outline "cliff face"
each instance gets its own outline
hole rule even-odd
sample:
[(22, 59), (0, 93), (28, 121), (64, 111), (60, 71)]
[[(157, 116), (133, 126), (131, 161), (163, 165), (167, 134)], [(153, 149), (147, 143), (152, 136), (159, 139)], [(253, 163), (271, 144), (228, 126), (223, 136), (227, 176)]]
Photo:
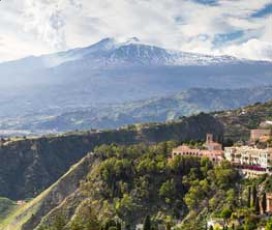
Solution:
[(0, 196), (8, 197), (15, 200), (19, 200), (34, 197), (57, 180), (62, 175), (68, 170), (70, 166), (78, 161), (96, 146), (103, 144), (117, 143), (120, 144), (129, 144), (142, 142), (153, 143), (170, 140), (175, 140), (179, 141), (191, 139), (204, 139), (207, 132), (212, 132), (218, 138), (222, 138), (224, 130), (223, 125), (210, 115), (200, 114), (175, 123), (157, 124), (135, 126), (124, 129), (91, 133), (87, 132), (53, 137), (45, 137), (34, 139), (28, 139), (16, 141), (11, 141), (0, 146)]

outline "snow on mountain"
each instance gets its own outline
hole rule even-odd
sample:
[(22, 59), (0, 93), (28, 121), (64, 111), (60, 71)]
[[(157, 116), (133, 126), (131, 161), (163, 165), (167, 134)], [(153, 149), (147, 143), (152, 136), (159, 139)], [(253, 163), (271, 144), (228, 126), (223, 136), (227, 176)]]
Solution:
[(149, 64), (158, 65), (201, 65), (218, 64), (223, 63), (245, 61), (229, 56), (215, 56), (169, 50), (155, 46), (142, 43), (138, 38), (134, 37), (124, 42), (118, 42), (112, 38), (106, 38), (90, 46), (83, 48), (79, 48), (51, 55), (42, 56), (43, 61), (50, 67), (56, 66), (66, 62), (80, 60), (91, 62), (101, 65), (117, 64), (134, 64), (151, 65)]
[(130, 64), (128, 65), (153, 65), (172, 66), (205, 65), (247, 62), (248, 63), (253, 61), (227, 56), (218, 56), (208, 55), (170, 50), (155, 46), (143, 43), (137, 37), (133, 37), (123, 42), (119, 42), (112, 38), (106, 38), (94, 44), (87, 47), (73, 49), (61, 52), (55, 54), (43, 55), (39, 57), (31, 57), (11, 62), (12, 63), (22, 63), (23, 67), (26, 62), (34, 67), (38, 62), (40, 67), (42, 62), (45, 68), (50, 68), (55, 67), (67, 62), (78, 61), (83, 61), (89, 64), (98, 67), (100, 66)]

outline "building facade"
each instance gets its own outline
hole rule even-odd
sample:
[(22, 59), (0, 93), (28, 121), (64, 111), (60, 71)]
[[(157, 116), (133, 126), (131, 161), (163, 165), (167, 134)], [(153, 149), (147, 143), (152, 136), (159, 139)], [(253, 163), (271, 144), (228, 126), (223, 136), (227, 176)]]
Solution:
[(267, 169), (271, 168), (272, 152), (272, 148), (259, 149), (259, 148), (248, 146), (243, 146), (239, 147), (226, 147), (224, 150), (224, 154), (225, 158), (233, 164), (237, 165), (246, 166), (256, 166), (261, 168), (262, 169)]
[(207, 134), (206, 139), (206, 141), (202, 148), (194, 148), (184, 144), (173, 149), (172, 152), (172, 158), (176, 157), (177, 156), (188, 156), (201, 157), (205, 157), (209, 158), (212, 162), (217, 163), (223, 160), (223, 152), (222, 145), (219, 143), (213, 141), (213, 135), (211, 134)]
[(250, 135), (250, 139), (251, 141), (255, 141), (265, 139), (267, 139), (271, 137), (271, 129), (252, 129)]

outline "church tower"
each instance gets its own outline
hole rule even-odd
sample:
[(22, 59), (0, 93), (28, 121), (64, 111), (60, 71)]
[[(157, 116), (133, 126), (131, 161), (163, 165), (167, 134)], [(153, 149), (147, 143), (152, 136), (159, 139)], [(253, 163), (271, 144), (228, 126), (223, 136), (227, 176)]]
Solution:
[(213, 142), (213, 134), (208, 133), (206, 136), (206, 144), (209, 144)]

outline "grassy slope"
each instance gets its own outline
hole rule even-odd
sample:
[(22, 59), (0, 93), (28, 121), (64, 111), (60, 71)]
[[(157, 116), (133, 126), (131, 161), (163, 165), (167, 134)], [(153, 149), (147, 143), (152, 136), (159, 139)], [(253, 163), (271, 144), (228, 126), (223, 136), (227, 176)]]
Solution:
[[(50, 196), (54, 196), (56, 191), (61, 187), (61, 183), (65, 181), (69, 180), (74, 177), (77, 172), (81, 165), (86, 163), (86, 159), (90, 156), (86, 156), (88, 157), (85, 157), (80, 161), (76, 164), (71, 167), (69, 171), (65, 174), (56, 182), (38, 196), (36, 198), (29, 202), (23, 205), (19, 206), (18, 206), (11, 211), (1, 223), (1, 218), (0, 220), (0, 224), (1, 230), (19, 230), (23, 228), (21, 227), (40, 211), (43, 211), (44, 205), (48, 200), (48, 196), (50, 200), (55, 198), (50, 198)], [(63, 191), (59, 191), (60, 193)]]
[[(7, 217), (5, 216), (8, 216), (17, 206), (15, 202), (10, 200), (6, 198), (0, 197), (0, 223)], [(0, 224), (0, 229), (1, 229), (1, 225)]]

